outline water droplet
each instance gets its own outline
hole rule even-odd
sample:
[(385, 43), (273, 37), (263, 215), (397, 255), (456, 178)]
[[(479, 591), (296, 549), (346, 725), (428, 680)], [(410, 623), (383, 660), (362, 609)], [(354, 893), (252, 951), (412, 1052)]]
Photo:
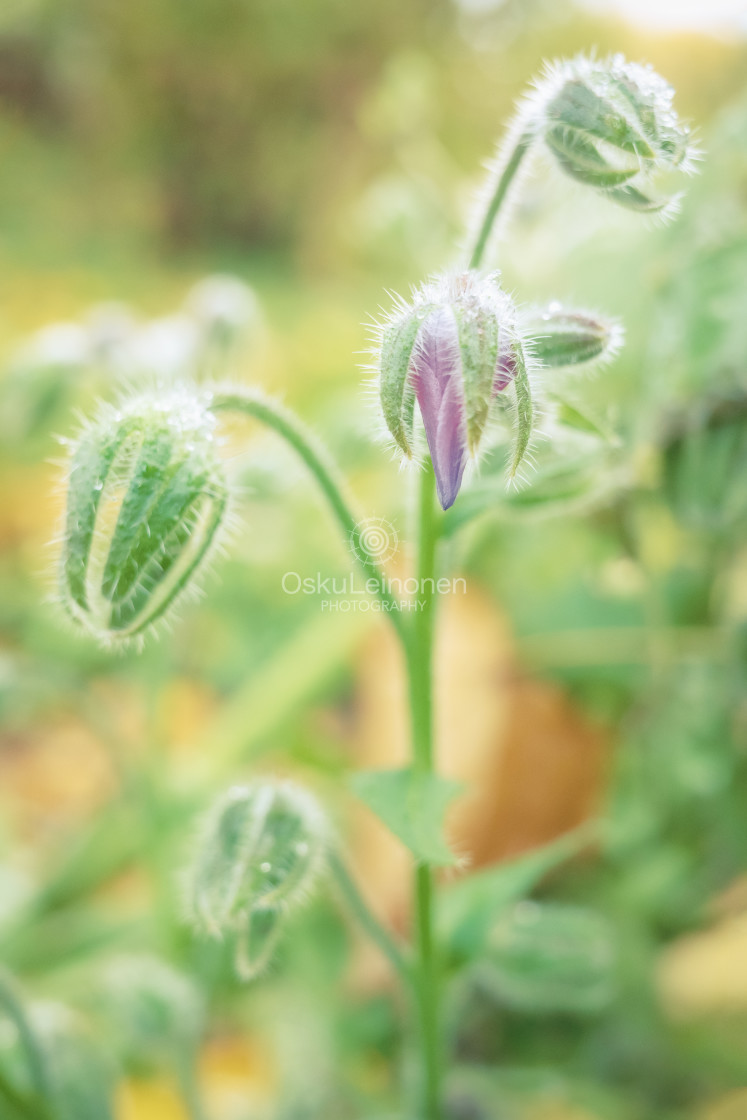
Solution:
[(260, 864), (260, 871), (265, 874), (268, 874), (271, 870), (271, 862), (265, 861)]

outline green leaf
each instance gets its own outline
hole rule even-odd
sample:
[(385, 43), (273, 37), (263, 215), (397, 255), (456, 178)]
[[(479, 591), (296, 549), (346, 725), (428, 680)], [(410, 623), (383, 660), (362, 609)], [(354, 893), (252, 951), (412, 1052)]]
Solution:
[(513, 860), (466, 876), (441, 892), (439, 915), (440, 934), (456, 961), (470, 960), (484, 951), (488, 943), (491, 930), (498, 915), (520, 899), (527, 897), (548, 873), (579, 852), (592, 839), (597, 826), (594, 821), (568, 833), (552, 843)]
[(594, 409), (585, 402), (576, 401), (559, 394), (553, 392), (549, 394), (556, 399), (559, 405), (558, 414), (558, 421), (569, 428), (596, 436), (615, 448), (620, 446), (620, 439), (603, 418), (599, 417)]
[(357, 795), (409, 849), (418, 861), (439, 866), (454, 866), (458, 861), (444, 838), (444, 817), (449, 804), (462, 788), (461, 784), (435, 775), (403, 769), (388, 771), (373, 771), (358, 773), (352, 778), (352, 787)]

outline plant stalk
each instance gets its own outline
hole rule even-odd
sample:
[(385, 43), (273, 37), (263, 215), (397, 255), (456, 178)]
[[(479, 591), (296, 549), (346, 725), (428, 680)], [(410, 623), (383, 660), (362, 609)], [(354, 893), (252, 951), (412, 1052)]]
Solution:
[[(423, 774), (431, 773), (434, 769), (432, 692), (433, 630), (435, 599), (436, 548), (438, 537), (435, 501), (435, 477), (431, 463), (427, 461), (421, 474), (418, 511), (417, 548), (418, 609), (414, 612), (411, 631), (406, 644), (411, 720), (412, 765), (414, 770)], [(433, 870), (428, 864), (420, 863), (415, 870), (413, 904), (416, 969), (416, 991), (422, 1072), (420, 1115), (423, 1120), (442, 1120), (441, 1091), (442, 1058), (439, 1013), (439, 964), (433, 929)]]
[(258, 420), (273, 430), (289, 444), (307, 467), (319, 486), (337, 520), (343, 535), (366, 575), (373, 591), (381, 601), (395, 629), (404, 641), (404, 629), (398, 603), (392, 594), (385, 575), (361, 538), (359, 521), (345, 497), (343, 483), (338, 471), (325, 448), (295, 414), (261, 392), (250, 388), (243, 389), (232, 386), (225, 391), (216, 390), (210, 405), (212, 411), (235, 411)]
[(13, 982), (4, 969), (0, 969), (0, 1008), (15, 1027), (28, 1064), (29, 1076), (33, 1090), (41, 1102), (49, 1101), (50, 1094), (50, 1082), (46, 1057)]
[(475, 270), (480, 266), (495, 223), (502, 206), (505, 202), (511, 185), (522, 162), (533, 142), (534, 136), (530, 129), (521, 133), (510, 155), (498, 177), (494, 191), (489, 202), (473, 248), (468, 267)]
[(329, 866), (340, 896), (346, 907), (364, 931), (377, 946), (382, 954), (390, 963), (409, 989), (414, 979), (411, 967), (397, 943), (372, 912), (360, 892), (346, 865), (337, 852), (333, 851), (328, 858)]

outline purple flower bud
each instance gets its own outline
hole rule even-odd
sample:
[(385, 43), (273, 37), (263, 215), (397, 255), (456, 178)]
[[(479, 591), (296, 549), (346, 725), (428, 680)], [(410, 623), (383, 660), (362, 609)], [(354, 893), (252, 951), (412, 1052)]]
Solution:
[(511, 471), (513, 475), (527, 447), (532, 425), (532, 409), (523, 348), (516, 331), (514, 305), (499, 286), (496, 274), (484, 275), (471, 270), (454, 276), (438, 277), (413, 293), (412, 303), (400, 303), (389, 320), (379, 327), (378, 364), (380, 398), (385, 421), (398, 446), (408, 458), (413, 454), (415, 409), (417, 403), (443, 509), (448, 509), (458, 496), (469, 457), (477, 453), (489, 419), (493, 397), (513, 384), (516, 392), (517, 436)]

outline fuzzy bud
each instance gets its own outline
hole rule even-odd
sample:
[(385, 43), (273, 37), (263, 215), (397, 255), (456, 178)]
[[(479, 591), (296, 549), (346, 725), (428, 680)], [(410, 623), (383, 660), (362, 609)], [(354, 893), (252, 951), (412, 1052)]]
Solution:
[[(28, 1110), (7, 1112), (3, 1102), (2, 1119), (24, 1115), (44, 1116), (52, 1120), (114, 1120), (115, 1070), (87, 1021), (64, 1005), (48, 1002), (28, 1004), (28, 1023), (45, 1070), (46, 1090), (44, 1100)], [(24, 1095), (32, 1090), (29, 1080), (27, 1055), (23, 1054), (22, 1040), (17, 1036), (0, 1049), (0, 1069), (5, 1080), (20, 1085)]]
[(196, 1049), (204, 1027), (204, 1008), (200, 994), (190, 979), (156, 957), (141, 954), (114, 958), (103, 967), (93, 993), (93, 1005), (103, 1019), (121, 1061), (130, 1068), (153, 1069), (179, 1055), (190, 1054)]
[(388, 320), (378, 326), (377, 364), (381, 405), (387, 428), (406, 457), (413, 455), (415, 407), (417, 401), (437, 482), (439, 501), (447, 510), (457, 497), (469, 456), (477, 452), (491, 413), (491, 406), (495, 396), (513, 384), (516, 398), (517, 431), (511, 473), (515, 472), (524, 455), (532, 431), (533, 413), (525, 353), (516, 330), (513, 303), (499, 286), (497, 275), (471, 271), (437, 278), (413, 292), (411, 303), (400, 302)]
[(529, 1012), (540, 1013), (561, 1012), (583, 1014), (599, 1011), (610, 1002), (614, 989), (615, 951), (613, 931), (603, 915), (585, 908), (557, 903), (542, 903), (523, 901), (505, 913), (499, 920), (492, 932), (485, 978), (503, 1004)]
[(526, 336), (531, 338), (534, 356), (547, 368), (574, 366), (608, 360), (618, 352), (622, 339), (622, 331), (619, 325), (586, 312), (564, 308), (558, 303), (552, 303), (545, 309), (533, 310), (524, 317), (522, 323)]
[(314, 796), (292, 783), (265, 780), (231, 788), (207, 812), (194, 856), (186, 873), (187, 907), (189, 919), (200, 932), (217, 939), (233, 934), (236, 939), (236, 959), (239, 971), (245, 978), (256, 974), (271, 956), (285, 914), (306, 899), (314, 887), (324, 866), (329, 833), (326, 819)]
[(164, 616), (184, 592), (194, 588), (195, 578), (213, 549), (225, 523), (229, 494), (224, 468), (218, 456), (213, 436), (215, 420), (201, 397), (183, 389), (141, 396), (117, 409), (106, 409), (72, 446), (60, 565), (60, 595), (69, 613), (87, 631), (105, 643), (138, 636)]
[(580, 57), (552, 69), (539, 87), (540, 127), (546, 146), (564, 171), (574, 179), (591, 186), (625, 207), (642, 212), (664, 211), (673, 201), (670, 197), (651, 197), (648, 192), (648, 182), (657, 171), (669, 169), (691, 170), (693, 155), (689, 130), (678, 118), (672, 106), (674, 90), (651, 67), (628, 62), (619, 54), (605, 61)]

